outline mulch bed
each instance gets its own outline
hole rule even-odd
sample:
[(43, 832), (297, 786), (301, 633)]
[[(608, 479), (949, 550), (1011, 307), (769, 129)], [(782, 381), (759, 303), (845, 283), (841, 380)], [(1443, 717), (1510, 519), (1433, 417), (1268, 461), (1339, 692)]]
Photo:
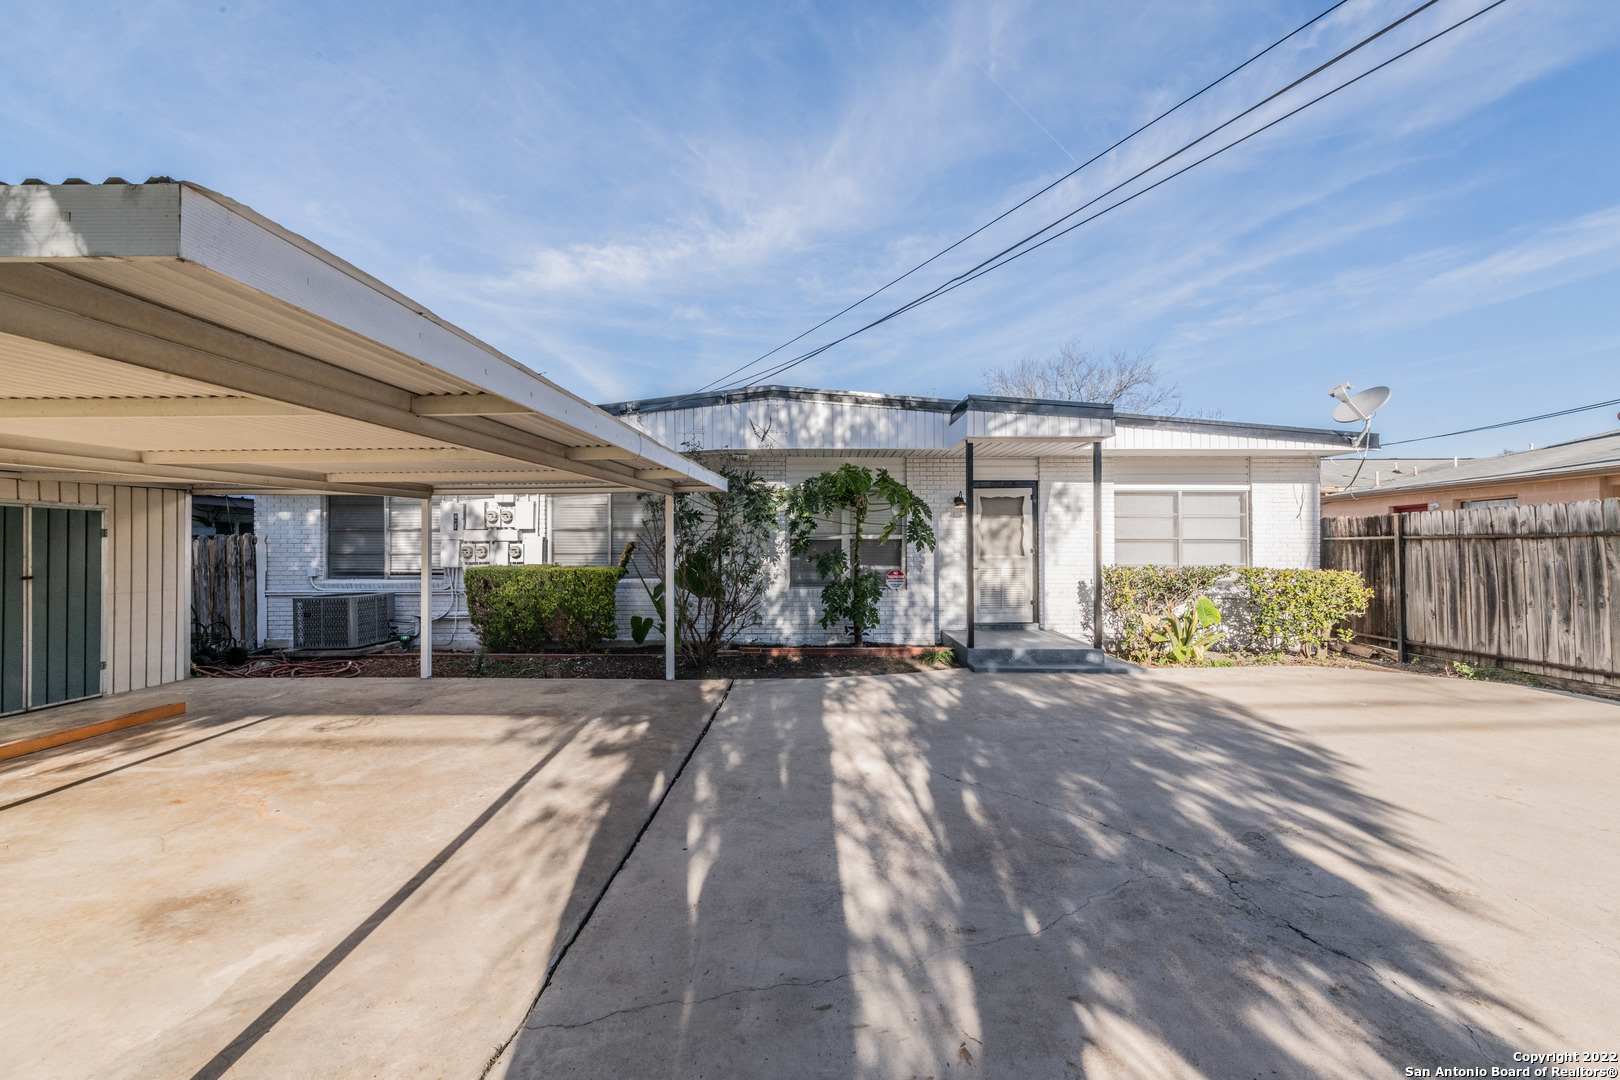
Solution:
[[(701, 671), (677, 663), (678, 679), (734, 678), (793, 678), (885, 675), (953, 668), (955, 659), (944, 649), (879, 645), (859, 651), (845, 647), (781, 648), (751, 647), (723, 653)], [(433, 670), (436, 677), (664, 679), (664, 654), (660, 646), (589, 653), (478, 654), (442, 652), (433, 657)], [(321, 678), (416, 677), (420, 670), (419, 654), (395, 652), (338, 659), (292, 660), (259, 656), (243, 666), (197, 665), (192, 668), (196, 677), (229, 678)]]
[[(604, 655), (566, 654), (513, 657), (485, 656), (481, 664), (475, 654), (436, 654), (432, 665), (436, 677), (663, 679), (665, 662), (661, 653), (621, 652)], [(885, 675), (952, 668), (953, 662), (932, 663), (920, 656), (849, 655), (847, 649), (844, 655), (773, 656), (758, 653), (722, 655), (700, 671), (677, 664), (677, 678), (787, 678)], [(419, 672), (419, 660), (416, 656), (384, 655), (357, 659), (360, 677), (415, 677)]]

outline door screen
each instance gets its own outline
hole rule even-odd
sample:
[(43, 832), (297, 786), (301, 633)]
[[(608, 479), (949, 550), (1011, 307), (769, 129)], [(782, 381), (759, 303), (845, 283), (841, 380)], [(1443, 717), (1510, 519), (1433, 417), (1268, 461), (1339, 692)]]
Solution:
[(1031, 497), (1028, 493), (986, 494), (976, 494), (975, 580), (977, 587), (974, 618), (979, 622), (1034, 622), (1034, 542)]

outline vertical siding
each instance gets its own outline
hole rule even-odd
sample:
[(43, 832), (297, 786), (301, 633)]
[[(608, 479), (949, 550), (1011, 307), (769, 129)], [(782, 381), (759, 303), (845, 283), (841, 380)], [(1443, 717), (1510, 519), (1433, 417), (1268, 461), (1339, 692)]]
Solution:
[(184, 679), (189, 671), (190, 494), (178, 490), (83, 483), (0, 480), (0, 499), (37, 503), (57, 503), (104, 507), (102, 526), (108, 531), (102, 577), (105, 590), (102, 605), (103, 634), (102, 655), (107, 665), (102, 674), (102, 690), (117, 693)]

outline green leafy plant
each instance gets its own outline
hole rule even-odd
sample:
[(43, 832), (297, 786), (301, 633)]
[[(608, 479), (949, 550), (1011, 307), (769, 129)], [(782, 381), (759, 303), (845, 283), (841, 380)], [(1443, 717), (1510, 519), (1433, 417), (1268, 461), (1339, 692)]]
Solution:
[(819, 523), (849, 514), (854, 538), (847, 546), (840, 544), (813, 557), (816, 568), (823, 580), (821, 625), (825, 628), (849, 624), (856, 648), (864, 644), (865, 633), (880, 622), (879, 601), (884, 589), (884, 575), (861, 569), (861, 541), (867, 539), (865, 525), (874, 512), (888, 511), (888, 519), (874, 539), (881, 544), (899, 535), (903, 547), (932, 551), (936, 546), (930, 506), (882, 467), (876, 471), (848, 463), (795, 485), (787, 494), (787, 522), (792, 554), (801, 555), (809, 550)]
[(955, 665), (955, 652), (948, 648), (934, 648), (926, 651), (921, 655), (924, 662), (933, 665)]
[(1167, 612), (1155, 622), (1148, 616), (1142, 616), (1143, 628), (1150, 642), (1161, 647), (1163, 654), (1175, 662), (1203, 661), (1207, 649), (1222, 637), (1226, 630), (1220, 626), (1221, 615), (1217, 607), (1207, 598), (1202, 596), (1187, 605), (1183, 613)]
[(652, 584), (649, 594), (655, 610), (660, 613), (657, 617), (632, 615), (629, 620), (633, 642), (638, 646), (644, 644), (650, 632), (656, 628), (661, 636), (664, 631), (664, 621), (662, 616), (665, 591), (663, 582), (659, 581)]
[(1150, 565), (1146, 566), (1107, 566), (1103, 573), (1104, 603), (1112, 623), (1123, 631), (1124, 637), (1114, 645), (1115, 652), (1137, 660), (1150, 660), (1160, 648), (1150, 639), (1166, 613), (1181, 610), (1202, 596), (1219, 580), (1234, 574), (1234, 568), (1224, 565), (1179, 567)]
[[(759, 622), (762, 603), (771, 580), (770, 568), (779, 558), (779, 517), (783, 499), (780, 490), (753, 472), (718, 464), (714, 469), (728, 480), (725, 492), (685, 493), (675, 495), (675, 584), (676, 634), (684, 661), (697, 666), (705, 665), (743, 630)], [(664, 562), (663, 496), (643, 496), (645, 506), (639, 543), (652, 567), (661, 568)], [(665, 584), (657, 578), (649, 578), (638, 563), (631, 562), (657, 614), (651, 617), (632, 616), (631, 635), (639, 645), (655, 627), (664, 634)]]
[(464, 572), (469, 616), (484, 649), (493, 652), (535, 652), (549, 642), (559, 642), (579, 652), (592, 648), (602, 638), (615, 636), (617, 583), (623, 573), (622, 567), (532, 565), (470, 568)]
[(1239, 580), (1248, 592), (1247, 608), (1250, 620), (1250, 632), (1255, 641), (1312, 654), (1322, 649), (1338, 623), (1365, 612), (1374, 594), (1356, 571), (1287, 569), (1252, 567), (1236, 571)]
[(1478, 668), (1460, 661), (1451, 661), (1451, 667), (1454, 673), (1463, 678), (1468, 679), (1474, 679), (1484, 677)]

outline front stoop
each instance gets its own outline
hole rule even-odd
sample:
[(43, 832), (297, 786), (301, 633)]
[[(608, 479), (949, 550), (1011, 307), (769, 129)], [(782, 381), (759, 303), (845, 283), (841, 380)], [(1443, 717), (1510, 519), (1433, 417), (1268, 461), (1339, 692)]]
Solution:
[(1014, 629), (976, 627), (974, 647), (970, 649), (952, 634), (943, 635), (945, 645), (953, 650), (959, 664), (975, 672), (1000, 673), (1043, 673), (1126, 674), (1142, 671), (1139, 666), (1121, 660), (1084, 643), (1053, 632), (1030, 628)]

